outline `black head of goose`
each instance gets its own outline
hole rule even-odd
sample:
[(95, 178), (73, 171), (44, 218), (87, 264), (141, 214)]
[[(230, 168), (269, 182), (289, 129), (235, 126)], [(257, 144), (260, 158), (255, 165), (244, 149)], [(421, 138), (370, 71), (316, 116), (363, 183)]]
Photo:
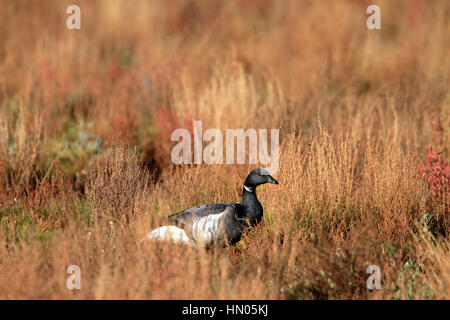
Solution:
[(257, 168), (250, 172), (245, 181), (243, 188), (243, 194), (241, 203), (209, 204), (196, 207), (177, 213), (173, 214), (168, 217), (169, 225), (163, 226), (152, 231), (142, 240), (150, 239), (183, 243), (191, 245), (209, 246), (215, 243), (219, 245), (234, 244), (240, 240), (244, 229), (249, 226), (258, 224), (261, 220), (263, 215), (263, 209), (261, 204), (258, 200), (255, 193), (257, 186), (267, 183), (279, 184), (268, 172), (268, 171), (262, 168)]

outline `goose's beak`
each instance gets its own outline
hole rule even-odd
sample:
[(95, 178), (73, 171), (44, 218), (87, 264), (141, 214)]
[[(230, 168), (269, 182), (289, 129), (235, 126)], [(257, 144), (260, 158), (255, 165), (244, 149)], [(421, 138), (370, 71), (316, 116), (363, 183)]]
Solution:
[(268, 178), (268, 182), (274, 184), (279, 184), (273, 177), (269, 175)]

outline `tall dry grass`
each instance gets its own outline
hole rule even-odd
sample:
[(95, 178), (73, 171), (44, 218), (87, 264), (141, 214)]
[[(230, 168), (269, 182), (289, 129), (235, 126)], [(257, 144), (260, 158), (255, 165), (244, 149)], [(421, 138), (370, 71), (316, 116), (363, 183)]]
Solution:
[[(72, 1), (0, 1), (0, 249), (0, 297), (8, 299), (110, 299), (115, 298), (148, 299), (448, 299), (450, 287), (449, 218), (449, 135), (450, 6), (448, 1), (378, 1), (382, 12), (382, 31), (369, 31), (365, 26), (367, 1), (284, 1), (258, 0), (250, 1), (81, 1), (82, 29), (76, 32), (65, 29), (66, 8)], [(192, 130), (192, 120), (202, 120), (205, 128), (280, 128), (280, 169), (275, 177), (281, 184), (260, 187), (257, 194), (264, 208), (264, 220), (233, 247), (209, 251), (139, 240), (170, 213), (204, 203), (239, 202), (243, 179), (253, 167), (246, 165), (203, 165), (174, 167), (170, 160), (172, 130), (182, 127)], [(441, 192), (435, 193), (419, 164), (426, 164), (430, 144), (442, 154)], [(383, 283), (380, 290), (367, 290), (367, 266), (380, 265)], [(78, 265), (81, 269), (81, 290), (66, 289), (67, 265)]]

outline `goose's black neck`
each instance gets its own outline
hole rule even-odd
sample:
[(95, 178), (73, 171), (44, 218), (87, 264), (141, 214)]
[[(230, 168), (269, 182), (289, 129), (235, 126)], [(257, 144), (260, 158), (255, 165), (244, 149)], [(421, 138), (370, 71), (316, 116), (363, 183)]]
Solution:
[(251, 187), (244, 185), (243, 190), (243, 196), (241, 204), (245, 218), (248, 218), (252, 224), (257, 223), (261, 220), (263, 214), (263, 210), (262, 206), (258, 200), (255, 191), (256, 187)]

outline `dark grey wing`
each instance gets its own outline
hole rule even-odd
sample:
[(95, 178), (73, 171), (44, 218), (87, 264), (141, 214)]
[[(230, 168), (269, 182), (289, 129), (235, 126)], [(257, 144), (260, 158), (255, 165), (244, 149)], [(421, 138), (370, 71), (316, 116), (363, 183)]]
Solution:
[(219, 214), (223, 212), (227, 206), (236, 207), (237, 204), (229, 203), (227, 204), (209, 204), (195, 207), (173, 214), (168, 217), (170, 221), (177, 222), (183, 224), (191, 220), (191, 219), (195, 219), (203, 217), (210, 214)]
[(239, 205), (230, 203), (231, 204), (210, 204), (192, 208), (169, 216), (169, 221), (170, 221), (183, 228), (190, 238), (205, 245), (211, 244), (213, 242), (223, 240), (225, 237), (226, 224), (231, 222), (237, 213)]

